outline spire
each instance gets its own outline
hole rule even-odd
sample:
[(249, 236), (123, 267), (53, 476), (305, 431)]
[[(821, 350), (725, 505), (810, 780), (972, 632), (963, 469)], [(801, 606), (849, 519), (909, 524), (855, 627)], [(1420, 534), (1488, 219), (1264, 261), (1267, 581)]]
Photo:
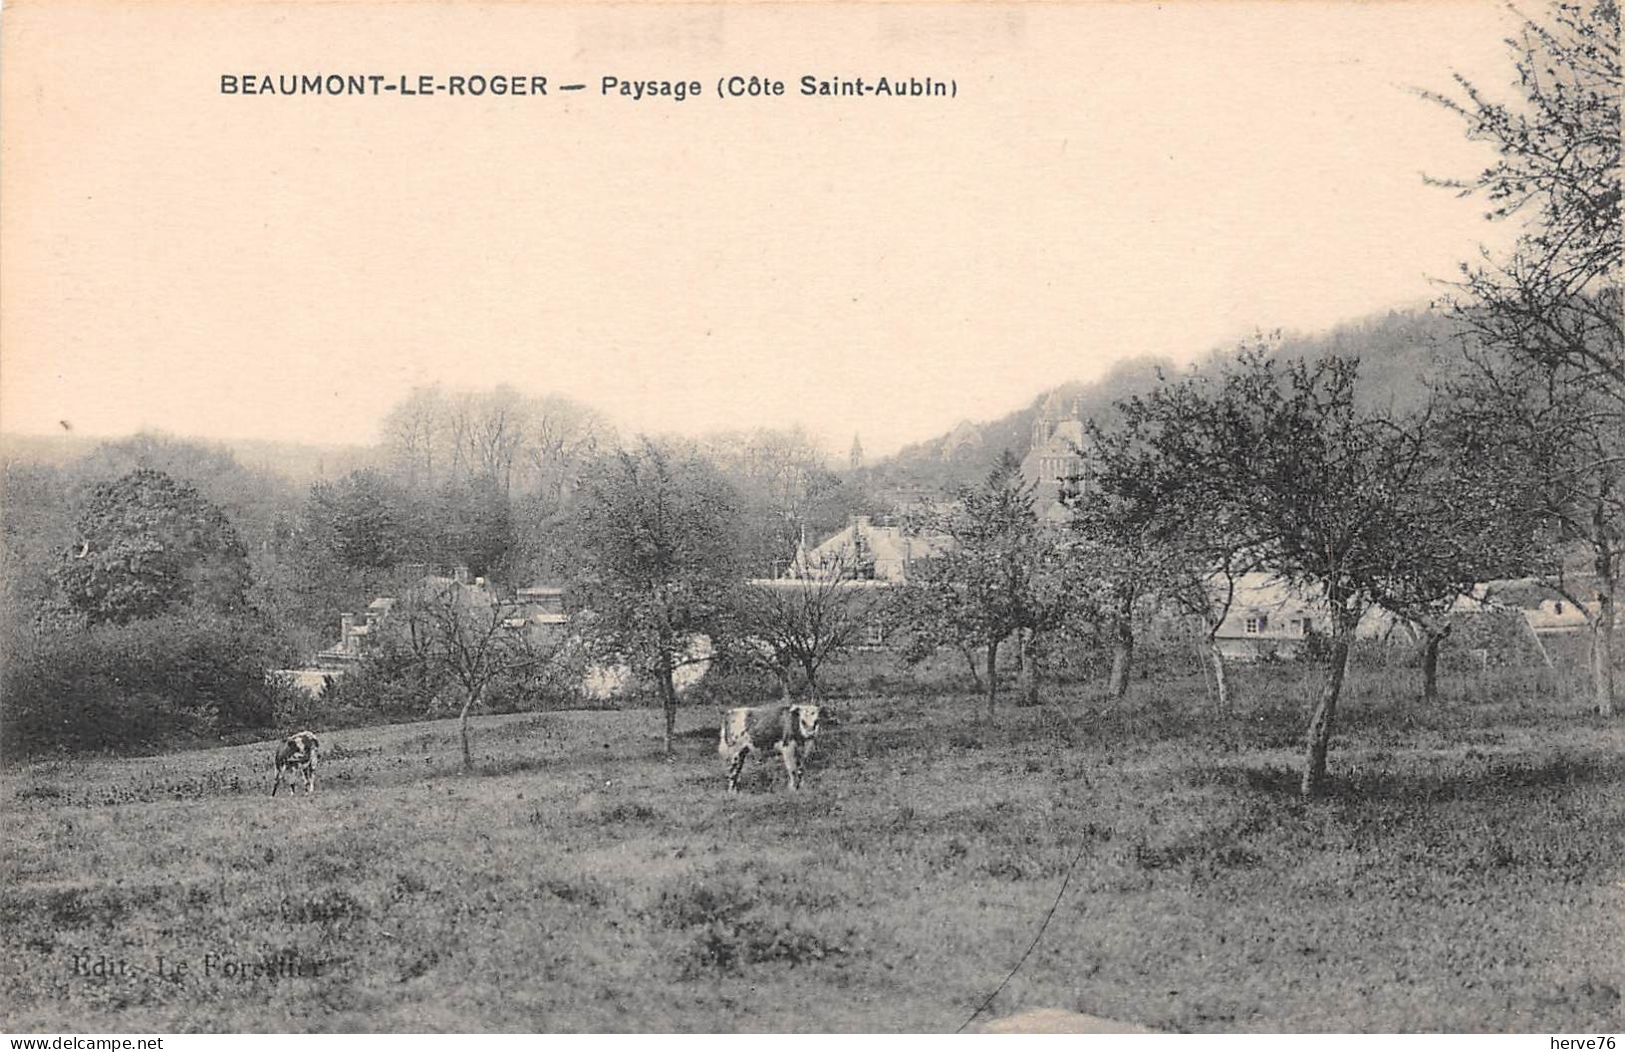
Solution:
[(849, 459), (850, 468), (854, 471), (859, 470), (863, 465), (864, 454), (859, 436), (855, 431), (853, 442), (850, 450)]

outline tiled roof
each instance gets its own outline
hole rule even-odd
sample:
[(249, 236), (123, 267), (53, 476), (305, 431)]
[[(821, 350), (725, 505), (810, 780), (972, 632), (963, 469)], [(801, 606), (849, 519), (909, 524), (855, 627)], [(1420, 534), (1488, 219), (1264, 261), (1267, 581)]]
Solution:
[(902, 567), (915, 560), (932, 558), (948, 551), (953, 542), (947, 536), (907, 533), (898, 526), (878, 526), (860, 521), (846, 527), (798, 557), (797, 562), (815, 573), (822, 564), (838, 558), (850, 558), (854, 547), (854, 536), (860, 536), (862, 549), (875, 564)]

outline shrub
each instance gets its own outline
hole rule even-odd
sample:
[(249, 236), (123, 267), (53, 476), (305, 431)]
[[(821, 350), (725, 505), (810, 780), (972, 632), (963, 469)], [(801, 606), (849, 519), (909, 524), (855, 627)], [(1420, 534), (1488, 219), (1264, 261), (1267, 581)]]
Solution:
[(6, 704), (4, 751), (7, 757), (50, 750), (146, 749), (185, 735), (216, 737), (230, 731), (269, 726), (273, 722), (277, 688), (266, 681), (266, 672), (283, 658), (281, 642), (263, 622), (250, 617), (217, 617), (193, 610), (119, 625), (56, 625), (11, 636), (2, 685)]
[[(442, 660), (420, 657), (394, 637), (385, 633), (355, 666), (335, 678), (323, 693), (319, 708), (329, 721), (364, 722), (368, 716), (394, 720), (424, 719), (444, 712), (447, 706), (461, 705), (461, 690)], [(533, 670), (495, 677), (486, 687), (480, 712), (505, 713), (572, 707), (579, 701), (579, 674), (561, 647), (550, 659)]]
[(562, 652), (556, 652), (547, 661), (536, 668), (520, 674), (498, 676), (487, 688), (484, 700), (485, 711), (496, 713), (524, 712), (574, 707), (581, 698), (581, 677), (572, 664), (562, 660)]
[(407, 649), (386, 644), (373, 648), (359, 662), (333, 678), (322, 694), (321, 705), (322, 710), (374, 714), (393, 719), (424, 718), (433, 705), (439, 693), (450, 686), (447, 677), (431, 664), (419, 660)]

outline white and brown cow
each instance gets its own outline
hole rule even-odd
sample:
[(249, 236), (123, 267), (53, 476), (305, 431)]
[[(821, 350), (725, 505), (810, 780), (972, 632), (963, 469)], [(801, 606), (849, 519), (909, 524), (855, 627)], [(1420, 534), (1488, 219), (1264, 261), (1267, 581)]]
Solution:
[(271, 796), (275, 796), (281, 785), (285, 772), (289, 777), (290, 789), (293, 785), (292, 773), (297, 770), (303, 777), (307, 793), (313, 793), (315, 781), (315, 770), (319, 760), (319, 742), (315, 735), (308, 731), (302, 731), (289, 736), (278, 744), (274, 759), (275, 779)]
[(778, 752), (784, 762), (790, 790), (799, 789), (803, 778), (803, 760), (810, 752), (820, 724), (821, 710), (817, 704), (788, 704), (774, 706), (735, 708), (722, 713), (718, 752), (728, 766), (728, 791), (737, 793), (740, 774), (747, 757), (752, 754), (763, 761), (771, 750)]

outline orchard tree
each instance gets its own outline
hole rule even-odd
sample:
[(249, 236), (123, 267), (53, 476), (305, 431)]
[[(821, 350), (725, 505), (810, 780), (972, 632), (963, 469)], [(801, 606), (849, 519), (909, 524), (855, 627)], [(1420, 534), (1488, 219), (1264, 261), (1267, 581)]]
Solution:
[[(1428, 96), (1461, 117), (1470, 139), (1492, 145), (1497, 158), (1473, 179), (1438, 182), (1487, 201), (1489, 219), (1521, 222), (1521, 233), (1508, 257), (1467, 264), (1449, 305), (1469, 340), (1466, 363), (1455, 390), (1470, 449), (1484, 466), (1500, 471), (1504, 491), (1521, 496), (1523, 512), (1539, 521), (1551, 545), (1542, 569), (1546, 586), (1584, 612), (1590, 626), (1592, 693), (1598, 711), (1612, 715), (1615, 701), (1614, 636), (1625, 539), (1625, 341), (1622, 337), (1619, 11), (1614, 0), (1554, 4), (1546, 21), (1529, 20), (1510, 42), (1519, 98), (1504, 104), (1458, 74), (1456, 94)], [(1564, 557), (1570, 549), (1584, 554), (1587, 572), (1577, 580)]]
[(383, 625), (397, 633), (398, 640), (416, 661), (423, 681), (456, 684), (459, 696), (459, 726), (464, 770), (473, 769), (468, 720), (471, 711), (482, 704), (492, 683), (533, 674), (544, 665), (549, 655), (528, 640), (520, 625), (513, 624), (512, 610), (485, 585), (466, 585), (451, 579), (429, 578), (392, 610)]
[(865, 628), (880, 611), (875, 582), (855, 580), (845, 559), (836, 557), (811, 570), (805, 577), (751, 581), (739, 593), (739, 616), (747, 647), (777, 675), (787, 697), (792, 670), (801, 670), (811, 697), (818, 697), (818, 672), (828, 661), (861, 643)]
[(606, 458), (584, 476), (573, 509), (573, 533), (577, 549), (576, 590), (590, 613), (586, 616), (592, 648), (603, 656), (622, 659), (637, 673), (653, 681), (661, 696), (665, 719), (664, 741), (667, 754), (672, 754), (678, 696), (672, 676), (679, 667), (709, 657), (693, 644), (700, 635), (715, 640), (725, 635), (739, 579), (736, 496), (712, 464), (695, 454), (644, 439), (634, 448)]
[(1519, 504), (1519, 498), (1504, 488), (1498, 471), (1483, 471), (1479, 463), (1461, 456), (1462, 448), (1450, 430), (1450, 413), (1429, 413), (1429, 425), (1418, 437), (1425, 445), (1425, 455), (1412, 487), (1400, 494), (1401, 512), (1395, 522), (1395, 548), (1401, 558), (1375, 600), (1393, 615), (1414, 627), (1420, 636), (1421, 698), (1428, 701), (1437, 700), (1439, 653), (1453, 626), (1452, 614), (1461, 598), (1471, 596), (1480, 583), (1517, 574), (1540, 547), (1530, 531), (1534, 524)]
[(1161, 382), (1148, 393), (1117, 402), (1118, 425), (1110, 429), (1090, 426), (1093, 495), (1077, 525), (1128, 555), (1117, 575), (1129, 587), (1143, 588), (1198, 622), (1215, 684), (1215, 709), (1225, 714), (1233, 705), (1229, 668), (1217, 636), (1233, 605), (1239, 577), (1256, 568), (1257, 550), (1240, 518), (1242, 505), (1228, 475), (1208, 475), (1191, 468), (1207, 459), (1207, 451), (1196, 447), (1197, 433), (1186, 429), (1205, 414), (1206, 404), (1197, 385)]
[(985, 653), (987, 704), (990, 719), (996, 710), (998, 687), (997, 657), (1001, 645), (1018, 631), (1041, 632), (1053, 628), (1068, 590), (1053, 583), (1066, 564), (1060, 539), (1041, 527), (1035, 513), (1032, 487), (1021, 479), (1019, 464), (1007, 451), (980, 486), (963, 489), (952, 508), (925, 518), (924, 527), (951, 540), (942, 555), (922, 563), (899, 602), (899, 615), (915, 640), (913, 651), (916, 656), (939, 644)]
[(1022, 623), (1016, 632), (1019, 652), (1018, 690), (1022, 705), (1039, 704), (1044, 661), (1054, 640), (1067, 637), (1099, 604), (1099, 596), (1089, 590), (1096, 583), (1079, 572), (1080, 566), (1074, 551), (1075, 543), (1062, 533), (1040, 522), (1032, 550), (1032, 565), (1022, 606)]
[[(1121, 699), (1128, 691), (1135, 644), (1134, 616), (1141, 599), (1154, 594), (1167, 571), (1167, 553), (1155, 530), (1163, 511), (1165, 495), (1155, 490), (1121, 485), (1110, 471), (1102, 479), (1109, 482), (1072, 498), (1072, 561), (1079, 578), (1091, 582), (1097, 619), (1105, 626), (1110, 644), (1111, 659), (1108, 695)], [(1113, 446), (1096, 433), (1095, 452), (1108, 455)]]
[(978, 654), (985, 645), (984, 618), (965, 589), (955, 587), (938, 560), (918, 562), (906, 586), (888, 595), (885, 606), (888, 623), (901, 628), (904, 641), (903, 658), (912, 665), (945, 648), (958, 651), (964, 658), (975, 692), (981, 694), (988, 689), (978, 663)]
[(1301, 792), (1312, 796), (1324, 786), (1328, 750), (1357, 625), (1369, 606), (1388, 597), (1395, 581), (1407, 574), (1411, 536), (1406, 517), (1410, 496), (1423, 471), (1425, 422), (1360, 407), (1356, 399), (1358, 361), (1334, 356), (1311, 363), (1299, 358), (1282, 362), (1258, 346), (1245, 348), (1221, 375), (1188, 377), (1174, 395), (1185, 408), (1178, 471), (1208, 479), (1235, 513), (1231, 521), (1241, 549), (1256, 553), (1263, 564), (1287, 582), (1318, 593), (1330, 618), (1328, 671), (1307, 730)]
[(118, 624), (162, 615), (192, 604), (223, 613), (239, 612), (244, 606), (250, 578), (246, 552), (232, 524), (219, 507), (201, 497), (194, 488), (154, 469), (138, 469), (116, 480), (96, 485), (76, 520), (72, 545), (58, 564), (58, 584), (69, 607), (93, 625), (106, 622)]

